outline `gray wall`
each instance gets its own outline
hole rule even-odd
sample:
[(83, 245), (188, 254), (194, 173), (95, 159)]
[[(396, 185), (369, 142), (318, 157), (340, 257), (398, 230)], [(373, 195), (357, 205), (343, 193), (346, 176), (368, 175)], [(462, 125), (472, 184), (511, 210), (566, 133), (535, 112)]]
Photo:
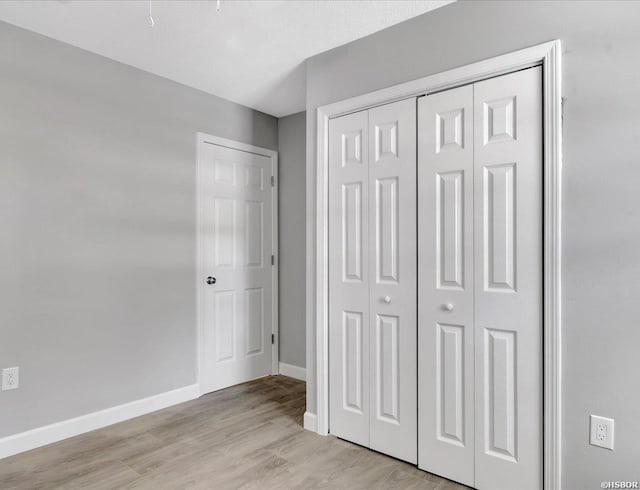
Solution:
[(0, 437), (196, 383), (195, 224), (195, 183), (196, 131), (201, 131), (277, 150), (277, 122), (275, 118), (0, 22), (0, 298), (0, 367), (21, 366), (21, 388), (0, 393)]
[(280, 361), (294, 366), (305, 367), (305, 283), (306, 279), (305, 268), (305, 200), (306, 116), (303, 112), (279, 118), (279, 276), (280, 286), (279, 299)]
[[(599, 488), (602, 480), (640, 480), (640, 354), (640, 226), (640, 64), (640, 2), (490, 2), (478, 1), (455, 3), (307, 60), (307, 156), (309, 184), (314, 185), (316, 112), (318, 106), (558, 38), (564, 42), (563, 92), (565, 97), (564, 129), (563, 276), (563, 479), (565, 490)], [(590, 413), (615, 418), (615, 452), (588, 446), (588, 417)], [(308, 408), (315, 413), (315, 350), (313, 323), (308, 326)], [(308, 235), (310, 247), (315, 243), (312, 223)], [(308, 194), (308, 204), (315, 202), (315, 194)]]

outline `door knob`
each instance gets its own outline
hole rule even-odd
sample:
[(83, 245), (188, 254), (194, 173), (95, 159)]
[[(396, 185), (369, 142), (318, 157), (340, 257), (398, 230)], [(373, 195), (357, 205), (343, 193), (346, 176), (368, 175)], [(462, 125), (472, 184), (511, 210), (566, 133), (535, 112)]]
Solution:
[(217, 281), (215, 277), (209, 276), (206, 280), (207, 284), (211, 285), (216, 283), (216, 281)]
[(447, 311), (453, 311), (454, 307), (455, 306), (451, 303), (447, 303), (443, 305), (443, 308)]
[(384, 303), (390, 304), (389, 303), (391, 302), (391, 297), (387, 295), (388, 296), (384, 296), (383, 299)]

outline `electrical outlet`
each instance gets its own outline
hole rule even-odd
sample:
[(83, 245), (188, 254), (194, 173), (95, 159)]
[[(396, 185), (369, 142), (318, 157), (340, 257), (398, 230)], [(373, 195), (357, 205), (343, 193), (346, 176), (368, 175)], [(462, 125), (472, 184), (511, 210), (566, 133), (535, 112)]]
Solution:
[(19, 367), (13, 367), (9, 368), (2, 369), (2, 391), (17, 389), (19, 386)]
[(590, 417), (590, 444), (612, 450), (614, 449), (614, 420), (609, 418), (592, 415)]

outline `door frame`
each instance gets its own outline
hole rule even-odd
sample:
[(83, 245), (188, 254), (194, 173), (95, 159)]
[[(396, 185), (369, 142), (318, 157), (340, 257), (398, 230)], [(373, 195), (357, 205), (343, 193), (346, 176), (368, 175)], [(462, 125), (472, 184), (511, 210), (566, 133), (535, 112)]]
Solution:
[[(308, 270), (308, 321), (315, 324), (316, 383), (317, 397), (316, 432), (327, 436), (329, 427), (328, 344), (328, 311), (329, 305), (328, 272), (329, 247), (328, 238), (328, 151), (329, 119), (404, 99), (426, 95), (534, 66), (543, 66), (543, 224), (544, 246), (543, 273), (544, 277), (543, 306), (543, 362), (544, 366), (543, 381), (543, 480), (545, 490), (560, 490), (561, 486), (561, 198), (562, 140), (561, 56), (561, 43), (559, 39), (548, 42), (352, 98), (317, 108), (316, 167), (307, 170), (316, 174), (315, 188), (310, 182), (307, 193), (315, 196), (315, 214), (309, 209), (308, 219), (315, 222), (315, 239), (307, 242), (307, 255), (314, 258)], [(313, 414), (307, 413), (304, 418), (313, 418)]]
[(204, 195), (202, 177), (202, 168), (204, 164), (201, 157), (201, 147), (206, 144), (211, 144), (267, 157), (271, 159), (271, 181), (266, 184), (271, 186), (272, 214), (272, 235), (271, 252), (275, 259), (271, 268), (272, 272), (272, 332), (274, 339), (272, 346), (272, 360), (271, 374), (278, 374), (279, 348), (279, 312), (278, 267), (279, 263), (278, 246), (278, 152), (276, 151), (216, 136), (198, 132), (196, 136), (196, 262), (196, 304), (197, 326), (197, 379), (200, 395), (208, 393), (203, 385), (204, 373), (204, 363), (206, 347), (204, 340), (203, 291), (205, 274), (203, 256), (203, 235), (202, 208)]

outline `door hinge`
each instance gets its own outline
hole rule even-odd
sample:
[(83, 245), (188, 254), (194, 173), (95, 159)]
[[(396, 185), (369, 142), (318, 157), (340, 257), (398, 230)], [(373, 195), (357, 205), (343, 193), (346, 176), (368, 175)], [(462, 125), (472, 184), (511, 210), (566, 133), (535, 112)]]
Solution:
[(275, 334), (272, 333), (271, 338), (271, 344), (273, 345), (275, 342)]
[(275, 255), (272, 254), (271, 257), (271, 264), (272, 266), (275, 265)]
[(274, 187), (275, 185), (275, 176), (272, 175), (271, 178), (271, 186)]

